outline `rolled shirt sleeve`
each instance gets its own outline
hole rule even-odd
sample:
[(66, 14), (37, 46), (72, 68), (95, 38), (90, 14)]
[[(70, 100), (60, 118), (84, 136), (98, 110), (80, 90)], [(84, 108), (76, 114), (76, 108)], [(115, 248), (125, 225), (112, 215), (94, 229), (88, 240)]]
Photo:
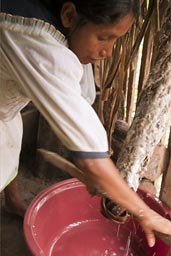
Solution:
[(11, 75), (10, 79), (14, 82), (21, 97), (29, 98), (35, 105), (49, 123), (55, 133), (65, 146), (77, 157), (95, 158), (108, 157), (108, 145), (106, 132), (103, 126), (94, 110), (84, 97), (82, 96), (80, 84), (83, 76), (83, 67), (73, 52), (69, 50), (65, 44), (60, 42), (50, 34), (45, 32), (41, 35), (36, 33), (29, 34), (30, 29), (22, 31), (14, 31), (11, 29), (2, 29), (2, 48), (4, 65), (9, 67), (8, 71)]

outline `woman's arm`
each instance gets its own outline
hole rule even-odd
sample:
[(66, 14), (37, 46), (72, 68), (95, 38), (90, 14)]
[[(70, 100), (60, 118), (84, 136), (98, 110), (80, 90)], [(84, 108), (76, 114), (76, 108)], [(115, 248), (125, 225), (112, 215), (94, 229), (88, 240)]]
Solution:
[(155, 243), (155, 237), (153, 231), (155, 231), (170, 235), (171, 235), (171, 222), (158, 214), (154, 211), (148, 206), (140, 198), (126, 183), (121, 176), (115, 165), (113, 164), (112, 160), (108, 158), (96, 159), (82, 159), (74, 159), (75, 164), (82, 170), (84, 171), (86, 177), (91, 183), (95, 185), (109, 197), (113, 201), (124, 207), (137, 218), (146, 234), (149, 246), (153, 246)]

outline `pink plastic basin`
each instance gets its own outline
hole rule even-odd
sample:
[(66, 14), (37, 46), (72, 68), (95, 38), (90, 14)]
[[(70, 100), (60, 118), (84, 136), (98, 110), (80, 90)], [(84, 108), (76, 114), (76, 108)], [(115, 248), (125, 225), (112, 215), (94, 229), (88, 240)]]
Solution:
[[(156, 244), (153, 248), (149, 248), (141, 228), (135, 220), (131, 219), (124, 224), (117, 224), (103, 217), (100, 211), (100, 198), (95, 196), (91, 197), (88, 193), (84, 185), (76, 179), (70, 179), (58, 183), (49, 187), (38, 195), (31, 203), (26, 213), (24, 221), (24, 231), (26, 242), (32, 254), (36, 256), (121, 256), (169, 256), (169, 247), (158, 238), (157, 239)], [(139, 194), (147, 204), (157, 211), (162, 215), (167, 217), (171, 216), (171, 211), (163, 205), (160, 201), (149, 194), (139, 190)]]

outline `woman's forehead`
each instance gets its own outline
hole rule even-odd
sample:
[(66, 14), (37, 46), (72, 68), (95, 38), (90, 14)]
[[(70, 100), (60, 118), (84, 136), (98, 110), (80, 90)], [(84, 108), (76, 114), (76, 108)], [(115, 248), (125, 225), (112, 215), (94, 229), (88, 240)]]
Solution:
[(85, 25), (85, 29), (89, 32), (101, 33), (108, 34), (112, 36), (112, 35), (116, 37), (117, 37), (121, 36), (127, 32), (132, 25), (134, 21), (134, 17), (133, 15), (129, 15), (124, 17), (116, 23), (104, 24), (95, 24), (90, 22)]

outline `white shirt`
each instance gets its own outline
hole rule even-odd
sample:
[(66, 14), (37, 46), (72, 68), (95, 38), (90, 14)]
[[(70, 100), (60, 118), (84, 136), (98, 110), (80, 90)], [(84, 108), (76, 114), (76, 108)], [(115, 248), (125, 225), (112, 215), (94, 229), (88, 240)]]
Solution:
[(20, 110), (31, 100), (49, 123), (55, 133), (65, 146), (77, 156), (82, 157), (107, 157), (108, 145), (106, 132), (97, 115), (89, 103), (92, 103), (95, 97), (95, 92), (92, 71), (90, 65), (82, 65), (75, 54), (68, 49), (67, 41), (63, 35), (51, 25), (41, 20), (9, 15), (1, 13), (0, 16), (1, 40), (1, 70), (0, 103), (0, 119), (6, 121), (13, 119)]

